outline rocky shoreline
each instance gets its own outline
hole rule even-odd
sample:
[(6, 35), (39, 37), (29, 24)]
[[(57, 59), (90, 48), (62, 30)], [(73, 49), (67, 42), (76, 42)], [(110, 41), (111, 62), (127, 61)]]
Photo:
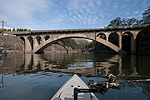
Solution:
[[(5, 52), (6, 51), (8, 53), (24, 53), (24, 42), (20, 39), (14, 36), (6, 35), (0, 35), (0, 45), (2, 45)], [(70, 47), (64, 46), (62, 46), (58, 44), (52, 44), (51, 46), (47, 47), (44, 51), (44, 53), (71, 53), (80, 52), (77, 50), (75, 50)]]
[(6, 51), (8, 53), (23, 53), (24, 51), (24, 45), (22, 40), (14, 36), (4, 35), (0, 35), (0, 46), (1, 44), (5, 52)]

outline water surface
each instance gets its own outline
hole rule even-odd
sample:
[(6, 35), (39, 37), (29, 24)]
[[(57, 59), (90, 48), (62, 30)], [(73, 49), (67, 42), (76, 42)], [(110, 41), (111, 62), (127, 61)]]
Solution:
[[(36, 54), (8, 54), (7, 57), (1, 58), (0, 59), (0, 100), (50, 100), (57, 91), (74, 73), (78, 74), (83, 80), (87, 84), (89, 80), (100, 81), (105, 81), (108, 73), (112, 73), (117, 76), (118, 80), (127, 80), (146, 79), (150, 78), (150, 56), (142, 55), (137, 56), (133, 55), (120, 55), (104, 54), (82, 53), (51, 53), (47, 54), (42, 54), (44, 55)], [(101, 100), (139, 100), (150, 100), (150, 82), (145, 82), (141, 83), (137, 82), (133, 82), (131, 83), (126, 83), (122, 84), (119, 90), (114, 89), (110, 89), (103, 95), (96, 92), (96, 96)]]

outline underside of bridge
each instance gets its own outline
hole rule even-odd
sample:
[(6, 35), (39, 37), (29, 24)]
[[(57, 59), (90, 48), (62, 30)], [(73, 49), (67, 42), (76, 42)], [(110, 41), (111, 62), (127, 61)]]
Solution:
[(26, 52), (38, 53), (42, 53), (45, 48), (46, 48), (57, 41), (68, 38), (81, 38), (93, 40), (96, 39), (97, 42), (102, 44), (109, 48), (110, 48), (114, 51), (118, 53), (125, 53), (124, 51), (114, 44), (106, 40), (106, 37), (99, 37), (99, 35), (95, 38), (94, 38), (91, 36), (89, 36), (93, 38), (87, 38), (86, 36), (80, 37), (82, 36), (67, 36), (55, 38), (53, 37), (52, 39), (50, 36), (38, 37), (40, 36), (32, 37), (30, 36), (25, 38), (25, 40), (22, 36), (21, 39), (23, 39), (25, 42), (25, 46)]
[[(89, 39), (95, 41), (105, 48), (107, 47), (120, 54), (132, 53), (136, 53), (136, 40), (137, 34), (138, 34), (140, 30), (134, 29), (136, 30), (130, 29), (124, 29), (116, 30), (108, 29), (103, 29), (100, 31), (96, 29), (95, 30), (90, 29), (92, 30), (59, 30), (55, 31), (55, 30), (44, 32), (46, 31), (40, 32), (33, 32), (25, 34), (18, 36), (19, 37), (24, 41), (25, 47), (25, 52), (28, 53), (41, 53), (46, 48), (50, 45), (56, 42), (57, 41), (68, 38), (80, 38)], [(95, 48), (99, 51), (100, 48)]]

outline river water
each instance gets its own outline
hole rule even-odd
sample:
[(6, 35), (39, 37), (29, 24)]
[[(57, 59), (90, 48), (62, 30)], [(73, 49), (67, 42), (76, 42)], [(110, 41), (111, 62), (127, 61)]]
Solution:
[[(150, 56), (144, 55), (137, 55), (139, 56), (131, 55), (119, 55), (105, 54), (83, 53), (50, 53), (42, 55), (36, 54), (9, 54), (5, 57), (0, 57), (0, 100), (50, 100), (57, 91), (74, 73), (78, 74), (87, 85), (89, 80), (99, 81), (103, 81), (107, 80), (106, 77), (108, 73), (112, 73), (112, 74), (116, 75), (118, 80), (127, 80), (146, 79), (150, 79)], [(120, 89), (110, 89), (103, 95), (99, 93), (94, 94), (101, 100), (150, 100), (150, 82), (132, 82), (130, 83), (125, 83), (121, 84)]]

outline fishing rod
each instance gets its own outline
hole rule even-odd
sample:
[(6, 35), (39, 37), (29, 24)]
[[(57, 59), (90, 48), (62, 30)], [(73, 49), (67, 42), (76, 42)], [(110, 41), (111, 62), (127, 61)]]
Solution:
[(84, 89), (74, 88), (74, 100), (77, 100), (78, 93), (99, 93), (104, 95), (107, 91), (109, 88), (115, 89), (119, 89), (120, 88), (120, 84), (128, 82), (150, 82), (150, 79), (136, 80), (125, 80), (127, 81), (121, 80), (117, 80), (116, 76), (112, 74), (108, 74), (107, 77), (108, 80), (106, 81), (95, 82), (92, 80), (89, 81), (88, 84), (91, 88), (92, 89)]
[(126, 81), (118, 80), (117, 83), (122, 84), (122, 83), (126, 83), (127, 82), (127, 83), (132, 82), (150, 82), (150, 79), (141, 79), (139, 80), (126, 80)]
[(105, 94), (109, 88), (115, 89), (119, 89), (119, 84), (114, 82), (116, 81), (116, 78), (117, 80), (116, 76), (112, 75), (114, 74), (109, 74), (108, 76), (107, 74), (108, 81), (96, 82), (95, 82), (92, 80), (91, 79), (89, 83), (88, 81), (88, 85), (90, 85), (91, 89), (86, 89), (74, 88), (74, 100), (77, 100), (78, 94), (79, 93), (98, 93)]

